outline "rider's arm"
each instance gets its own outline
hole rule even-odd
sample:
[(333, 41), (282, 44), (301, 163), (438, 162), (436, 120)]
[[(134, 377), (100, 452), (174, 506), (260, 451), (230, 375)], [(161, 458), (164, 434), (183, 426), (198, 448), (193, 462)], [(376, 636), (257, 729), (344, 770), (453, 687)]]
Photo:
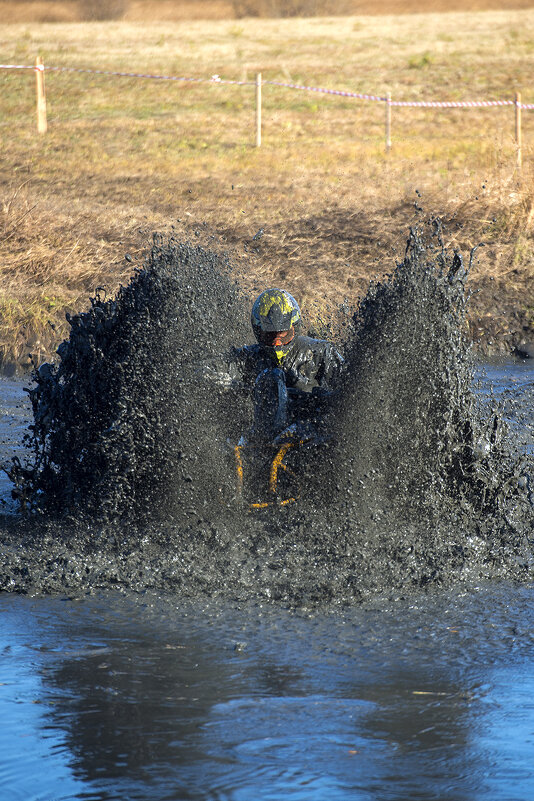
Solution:
[(200, 369), (202, 377), (207, 379), (224, 389), (232, 389), (240, 391), (249, 391), (250, 387), (247, 378), (245, 348), (232, 348), (230, 352), (207, 359), (202, 365)]
[(304, 346), (287, 371), (287, 382), (289, 387), (302, 394), (324, 395), (331, 392), (344, 362), (343, 358), (332, 344), (323, 340), (314, 340), (310, 338), (303, 339)]
[(332, 343), (329, 342), (325, 347), (323, 357), (317, 373), (318, 386), (321, 391), (331, 391), (344, 365), (344, 359)]

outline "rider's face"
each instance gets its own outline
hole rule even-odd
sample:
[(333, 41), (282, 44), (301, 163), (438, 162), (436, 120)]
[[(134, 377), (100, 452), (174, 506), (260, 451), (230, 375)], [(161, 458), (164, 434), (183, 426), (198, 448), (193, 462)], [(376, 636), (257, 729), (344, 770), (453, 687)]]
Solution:
[(259, 339), (260, 343), (263, 345), (274, 348), (289, 344), (294, 336), (294, 328), (292, 325), (291, 328), (285, 331), (275, 331), (261, 332)]

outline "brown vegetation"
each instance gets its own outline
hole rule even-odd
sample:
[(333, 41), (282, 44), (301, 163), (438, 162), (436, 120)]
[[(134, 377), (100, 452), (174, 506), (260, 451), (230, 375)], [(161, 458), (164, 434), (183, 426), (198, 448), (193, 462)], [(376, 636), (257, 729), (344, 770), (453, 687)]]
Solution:
[(128, 0), (78, 0), (77, 8), (78, 12), (78, 16), (81, 21), (94, 21), (117, 20), (122, 19), (127, 11), (129, 3)]
[(507, 10), (526, 9), (534, 7), (534, 0), (0, 0), (0, 18), (3, 23), (77, 22), (91, 20), (112, 20), (121, 19), (131, 22), (174, 22), (199, 19), (214, 20), (253, 17), (279, 17), (339, 15), (388, 15), (460, 11)]
[[(534, 196), (531, 154), (534, 137), (534, 112), (524, 112), (524, 170), (517, 173), (513, 137), (513, 108), (448, 111), (393, 109), (393, 152), (384, 155), (384, 105), (265, 87), (263, 147), (253, 148), (253, 88), (208, 83), (180, 84), (69, 73), (47, 73), (49, 131), (43, 138), (35, 134), (34, 76), (30, 73), (0, 73), (3, 155), (0, 170), (0, 358), (22, 362), (29, 350), (44, 359), (66, 333), (65, 311), (83, 310), (96, 287), (104, 285), (110, 294), (141, 264), (154, 229), (228, 253), (251, 293), (268, 284), (287, 286), (312, 316), (345, 298), (354, 303), (373, 277), (389, 272), (402, 254), (409, 226), (437, 213), (444, 218), (447, 243), (466, 253), (483, 240), (472, 275), (471, 333), (487, 350), (508, 349), (524, 337), (534, 337)], [(534, 55), (534, 13), (494, 14), (278, 21), (194, 22), (148, 26), (122, 23), (74, 25), (6, 26), (2, 33), (4, 56), (12, 63), (31, 63), (38, 52), (47, 64), (207, 77), (216, 72), (230, 78), (252, 77), (259, 68), (268, 80), (292, 80), (382, 94), (389, 88), (399, 99), (501, 98), (521, 88), (525, 102), (534, 102), (529, 91)]]

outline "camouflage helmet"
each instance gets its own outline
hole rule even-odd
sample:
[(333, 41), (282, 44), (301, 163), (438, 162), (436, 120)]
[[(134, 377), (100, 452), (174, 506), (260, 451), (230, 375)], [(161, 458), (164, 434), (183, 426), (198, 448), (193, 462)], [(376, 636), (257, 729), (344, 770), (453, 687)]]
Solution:
[(283, 331), (298, 327), (301, 320), (301, 312), (298, 304), (291, 294), (282, 289), (274, 288), (263, 291), (254, 302), (251, 314), (251, 323), (256, 339), (260, 340), (262, 332)]
[[(251, 316), (252, 327), (257, 340), (264, 349), (269, 352), (277, 363), (281, 364), (289, 351), (295, 334), (300, 327), (301, 315), (299, 306), (291, 294), (284, 290), (274, 288), (263, 291), (253, 304)], [(277, 336), (277, 332), (288, 332), (284, 337)]]

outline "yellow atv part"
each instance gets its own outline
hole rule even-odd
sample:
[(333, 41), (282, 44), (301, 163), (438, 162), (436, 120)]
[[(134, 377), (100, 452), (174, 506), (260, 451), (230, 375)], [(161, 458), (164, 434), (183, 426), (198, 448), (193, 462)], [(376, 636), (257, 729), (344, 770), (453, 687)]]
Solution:
[[(278, 496), (278, 480), (279, 470), (283, 470), (294, 478), (298, 488), (298, 483), (296, 474), (285, 464), (284, 459), (289, 450), (298, 445), (302, 445), (304, 440), (292, 442), (286, 442), (281, 445), (273, 459), (270, 466), (268, 487), (269, 495), (269, 500), (263, 502), (249, 503), (250, 510), (266, 508), (272, 506), (285, 506), (298, 500), (300, 496), (300, 491), (294, 496), (283, 499)], [(244, 480), (244, 474), (242, 452), (244, 446), (237, 444), (234, 448), (236, 466), (237, 486), (236, 488), (238, 497), (242, 497)]]

